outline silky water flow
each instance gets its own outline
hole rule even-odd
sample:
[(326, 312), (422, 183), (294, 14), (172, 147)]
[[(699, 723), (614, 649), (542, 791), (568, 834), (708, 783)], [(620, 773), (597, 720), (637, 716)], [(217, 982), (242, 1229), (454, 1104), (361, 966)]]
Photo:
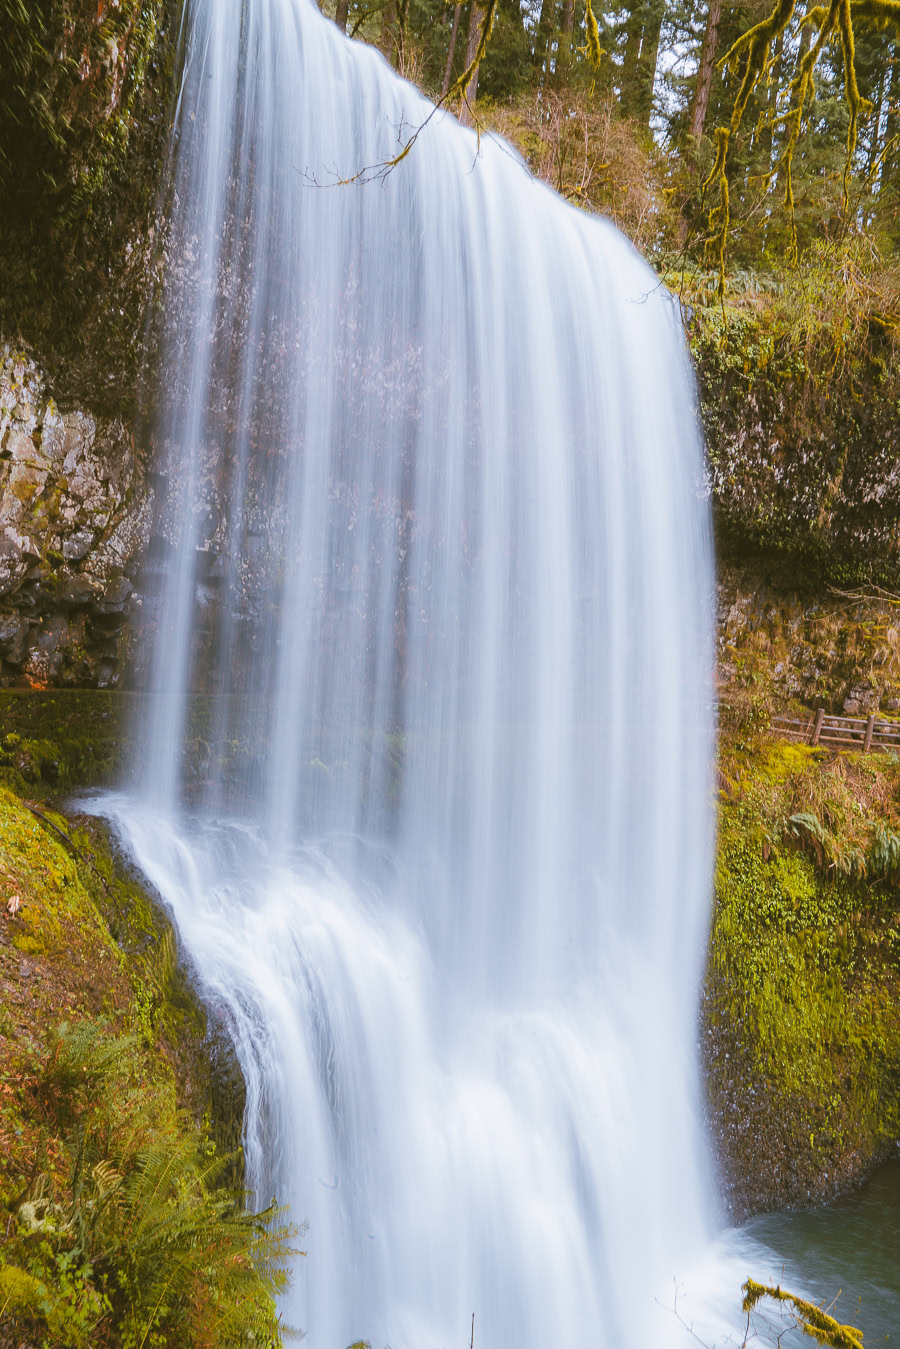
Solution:
[(509, 146), (461, 127), (397, 77), (375, 50), (348, 40), (307, 0), (190, 0), (168, 186), (156, 428), (164, 495), (154, 552), (160, 584), (144, 606), (154, 656), (135, 788), (100, 804), (165, 900), (209, 1003), (229, 1025), (247, 1084), (246, 1176), (261, 1206), (274, 1196), (308, 1227), (283, 1312), (316, 1349), (339, 1349), (362, 1336), (379, 1349), (462, 1349), (473, 1332), (476, 1349), (652, 1349), (683, 1340), (671, 1303), (693, 1313), (691, 1273), (708, 1245), (712, 1204), (700, 1120), (696, 1025), (711, 877), (712, 560), (692, 384), (678, 308), (622, 236), (535, 183)]

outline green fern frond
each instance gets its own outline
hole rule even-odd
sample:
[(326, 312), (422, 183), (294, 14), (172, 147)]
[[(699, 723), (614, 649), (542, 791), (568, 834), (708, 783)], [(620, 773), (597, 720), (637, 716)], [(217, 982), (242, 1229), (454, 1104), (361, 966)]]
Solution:
[[(67, 1343), (87, 1344), (96, 1326), (124, 1349), (149, 1349), (150, 1344), (190, 1344), (195, 1349), (237, 1349), (251, 1343), (258, 1349), (275, 1349), (299, 1333), (281, 1322), (275, 1300), (288, 1286), (298, 1231), (275, 1204), (256, 1214), (246, 1208), (246, 1195), (223, 1184), (234, 1156), (208, 1157), (201, 1132), (186, 1115), (176, 1113), (165, 1088), (147, 1086), (141, 1071), (142, 1050), (136, 1038), (110, 1036), (102, 1027), (86, 1024), (60, 1027), (37, 1087), (50, 1117), (58, 1123), (71, 1161), (67, 1194), (52, 1195), (36, 1181), (30, 1205), (54, 1215), (52, 1223), (41, 1221), (40, 1239), (53, 1258), (81, 1271), (67, 1307), (84, 1332), (69, 1328)], [(28, 1315), (48, 1327), (58, 1310), (52, 1297), (39, 1305), (31, 1298)], [(19, 1302), (35, 1290), (11, 1274), (0, 1280), (18, 1289)], [(52, 1277), (37, 1281), (49, 1288)]]

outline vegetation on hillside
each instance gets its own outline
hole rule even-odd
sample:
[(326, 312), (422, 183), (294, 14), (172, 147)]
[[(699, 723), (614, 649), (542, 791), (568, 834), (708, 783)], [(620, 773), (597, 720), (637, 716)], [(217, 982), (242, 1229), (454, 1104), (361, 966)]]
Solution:
[(116, 863), (98, 823), (85, 820), (74, 830), (61, 815), (31, 807), (0, 787), (0, 1097), (0, 1216), (5, 1234), (0, 1265), (0, 1345), (117, 1346), (279, 1346), (285, 1333), (273, 1300), (285, 1285), (295, 1233), (274, 1206), (257, 1213), (246, 1206), (238, 1151), (243, 1101), (239, 1075), (176, 959), (173, 931), (136, 881)]
[[(700, 408), (710, 451), (710, 486), (720, 547), (730, 558), (752, 551), (790, 556), (808, 577), (853, 584), (871, 580), (898, 587), (898, 500), (892, 485), (894, 430), (900, 411), (900, 264), (900, 118), (899, 7), (890, 0), (852, 0), (827, 6), (752, 0), (726, 7), (717, 0), (628, 0), (605, 10), (584, 0), (476, 0), (458, 5), (428, 0), (322, 0), (323, 8), (349, 33), (379, 45), (397, 68), (487, 136), (498, 133), (518, 146), (531, 170), (579, 207), (607, 215), (635, 242), (679, 299), (699, 379)], [(492, 28), (482, 61), (463, 94), (452, 83), (472, 57), (487, 15)]]
[[(543, 0), (539, 6), (515, 0), (477, 0), (456, 6), (437, 0), (348, 0), (324, 7), (347, 32), (378, 43), (397, 68), (487, 132), (496, 126), (521, 146), (535, 170), (575, 202), (607, 212), (665, 269), (678, 260), (695, 273), (714, 268), (702, 281), (717, 290), (723, 221), (721, 192), (727, 192), (729, 270), (762, 276), (798, 262), (817, 242), (864, 235), (881, 258), (892, 256), (898, 239), (900, 71), (896, 63), (900, 9), (889, 0), (857, 0), (820, 6), (780, 0), (771, 8), (754, 0), (723, 7), (719, 0), (630, 0), (602, 10), (586, 0)], [(477, 76), (462, 95), (449, 83), (471, 62), (486, 13), (493, 19), (490, 37)], [(895, 294), (884, 318), (896, 318)]]

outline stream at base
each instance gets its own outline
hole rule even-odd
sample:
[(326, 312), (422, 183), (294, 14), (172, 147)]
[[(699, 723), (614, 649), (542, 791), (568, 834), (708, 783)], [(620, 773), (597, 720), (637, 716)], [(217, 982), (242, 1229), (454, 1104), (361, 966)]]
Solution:
[(900, 1160), (887, 1163), (872, 1176), (859, 1192), (825, 1207), (804, 1211), (766, 1215), (751, 1222), (744, 1231), (754, 1239), (763, 1242), (771, 1251), (783, 1253), (783, 1272), (777, 1261), (769, 1273), (790, 1289), (801, 1284), (816, 1301), (830, 1302), (840, 1293), (833, 1315), (863, 1331), (867, 1349), (879, 1344), (900, 1345)]
[(749, 1345), (778, 1345), (786, 1349), (807, 1349), (814, 1341), (800, 1331), (770, 1303), (761, 1304), (749, 1321), (738, 1313), (740, 1286), (748, 1277), (771, 1286), (777, 1284), (829, 1310), (836, 1319), (863, 1332), (865, 1347), (900, 1344), (900, 1160), (884, 1164), (859, 1190), (828, 1205), (804, 1210), (785, 1211), (758, 1216), (738, 1229), (724, 1230), (709, 1248), (697, 1269), (694, 1299), (687, 1288), (681, 1305), (684, 1317), (705, 1345), (726, 1349)]

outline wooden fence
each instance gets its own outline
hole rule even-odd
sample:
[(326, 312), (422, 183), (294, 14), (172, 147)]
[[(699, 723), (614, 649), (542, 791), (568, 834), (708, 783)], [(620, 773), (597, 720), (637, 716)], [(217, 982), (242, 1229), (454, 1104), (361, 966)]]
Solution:
[(873, 751), (900, 750), (900, 722), (879, 720), (874, 714), (866, 718), (827, 715), (821, 708), (805, 717), (775, 717), (772, 721), (772, 730), (783, 737), (801, 741), (811, 745), (842, 750)]

